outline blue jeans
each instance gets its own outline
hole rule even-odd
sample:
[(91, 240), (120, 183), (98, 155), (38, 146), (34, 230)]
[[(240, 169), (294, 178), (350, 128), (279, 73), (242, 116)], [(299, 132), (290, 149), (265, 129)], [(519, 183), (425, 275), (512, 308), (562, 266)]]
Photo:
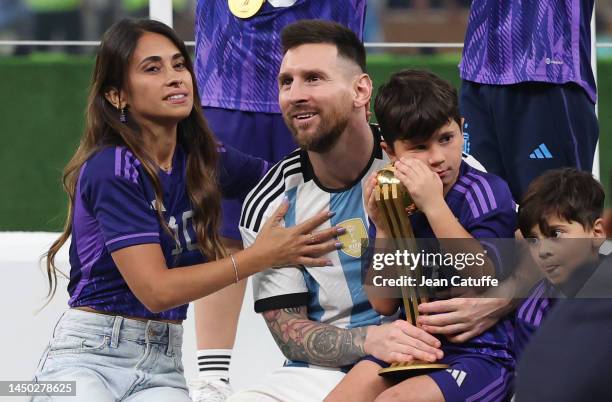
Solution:
[(32, 401), (64, 401), (68, 402), (85, 401), (90, 402), (141, 401), (152, 402), (159, 401), (190, 402), (183, 370), (181, 349), (183, 329), (182, 325), (153, 321), (141, 321), (71, 309), (64, 313), (57, 323), (52, 338), (39, 363), (34, 381), (76, 381), (76, 396), (55, 397), (45, 396), (32, 397)]

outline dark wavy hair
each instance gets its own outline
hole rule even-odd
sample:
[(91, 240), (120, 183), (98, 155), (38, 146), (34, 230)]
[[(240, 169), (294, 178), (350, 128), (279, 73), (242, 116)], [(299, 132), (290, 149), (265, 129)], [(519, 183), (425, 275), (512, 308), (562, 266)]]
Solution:
[(461, 129), (461, 117), (459, 113), (457, 91), (451, 84), (431, 72), (420, 70), (406, 69), (393, 74), (388, 81), (380, 86), (374, 102), (374, 111), (384, 139), (391, 148), (396, 140), (407, 140), (426, 141), (439, 129), (451, 121), (455, 121)]
[(518, 219), (519, 229), (524, 237), (530, 237), (532, 228), (537, 225), (541, 232), (548, 237), (552, 236), (551, 230), (546, 220), (548, 216), (555, 215), (569, 222), (578, 222), (586, 229), (591, 229), (598, 218), (602, 217), (603, 211), (605, 194), (602, 185), (594, 178), (590, 172), (580, 171), (574, 168), (562, 168), (548, 171), (535, 179), (530, 183), (519, 206)]
[(72, 232), (76, 185), (81, 167), (93, 154), (108, 146), (126, 146), (141, 162), (144, 169), (154, 186), (156, 197), (155, 201), (157, 214), (162, 227), (178, 242), (162, 216), (162, 189), (156, 166), (151, 155), (145, 150), (140, 128), (133, 121), (128, 124), (121, 123), (119, 112), (104, 96), (112, 88), (119, 90), (126, 87), (129, 64), (141, 36), (147, 32), (163, 35), (173, 43), (184, 57), (186, 67), (192, 77), (194, 103), (190, 115), (178, 123), (177, 141), (187, 153), (186, 174), (187, 191), (193, 211), (193, 220), (200, 251), (211, 260), (226, 255), (217, 232), (220, 224), (221, 197), (217, 182), (217, 143), (202, 114), (192, 63), (185, 45), (171, 28), (158, 21), (124, 19), (111, 27), (104, 35), (97, 54), (88, 100), (84, 133), (77, 150), (65, 168), (62, 180), (64, 189), (69, 197), (67, 218), (61, 235), (52, 245), (46, 254), (46, 266), (49, 285), (48, 299), (52, 299), (57, 287), (57, 270), (55, 264), (55, 257)]

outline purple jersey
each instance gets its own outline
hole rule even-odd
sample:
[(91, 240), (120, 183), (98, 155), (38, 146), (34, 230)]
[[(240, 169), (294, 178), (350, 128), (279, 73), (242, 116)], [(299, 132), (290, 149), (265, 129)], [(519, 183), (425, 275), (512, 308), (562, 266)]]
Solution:
[[(498, 176), (477, 170), (462, 160), (456, 183), (451, 188), (447, 194), (445, 200), (449, 208), (457, 218), (461, 225), (475, 238), (513, 238), (517, 225), (516, 206), (506, 182)], [(411, 216), (411, 221), (416, 238), (431, 238), (436, 237), (424, 214), (415, 214)]]
[[(482, 172), (470, 166), (466, 162), (462, 161), (459, 174), (456, 182), (446, 195), (445, 200), (451, 211), (457, 218), (460, 224), (475, 238), (514, 238), (514, 233), (517, 225), (516, 206), (506, 182), (493, 174)], [(511, 348), (513, 335), (513, 328), (511, 320), (507, 318), (499, 321), (494, 327), (462, 344), (453, 344), (442, 339), (442, 348), (446, 355), (455, 355), (469, 353), (482, 354), (505, 360), (513, 365), (514, 359)], [(424, 214), (418, 213), (411, 216), (411, 221), (415, 236), (419, 238), (431, 238), (436, 237)]]
[[(70, 281), (68, 287), (70, 307), (88, 306), (96, 310), (111, 312), (123, 315), (151, 319), (181, 320), (186, 318), (187, 304), (156, 314), (149, 311), (130, 290), (111, 257), (111, 253), (123, 248), (140, 244), (159, 243), (169, 269), (206, 262), (197, 247), (197, 240), (193, 225), (191, 204), (186, 191), (186, 155), (181, 146), (177, 144), (171, 172), (158, 171), (163, 195), (163, 215), (169, 227), (177, 238), (178, 243), (162, 228), (154, 207), (155, 194), (152, 182), (146, 174), (141, 163), (127, 148), (119, 146), (105, 148), (94, 155), (82, 166), (76, 188), (70, 252)], [(261, 160), (221, 147), (219, 177), (220, 187), (225, 196), (231, 198), (243, 198), (265, 172), (266, 164)]]
[(248, 19), (237, 18), (230, 12), (227, 0), (199, 0), (197, 5), (195, 34), (196, 38), (196, 47), (195, 70), (202, 105), (244, 111), (271, 113), (279, 113), (277, 76), (282, 58), (280, 40), (280, 32), (286, 25), (302, 19), (321, 19), (335, 21), (344, 25), (351, 29), (361, 38), (362, 36), (366, 4), (366, 0), (296, 0), (294, 5), (274, 7), (266, 1), (256, 15)]
[(543, 279), (536, 284), (529, 293), (530, 294), (515, 312), (515, 337), (514, 350), (518, 359), (535, 331), (540, 327), (542, 320), (553, 306), (559, 296), (557, 289), (547, 280)]
[[(573, 298), (590, 281), (591, 284), (597, 281), (592, 277), (597, 268), (606, 257), (600, 254), (597, 264), (585, 264), (576, 269), (568, 279), (562, 283), (555, 286), (545, 278), (535, 284), (530, 291), (528, 296), (515, 313), (515, 345), (514, 347), (517, 358), (519, 357), (535, 331), (541, 326), (543, 318), (547, 315), (553, 306), (557, 304), (557, 299), (566, 297)], [(583, 298), (588, 292), (583, 293)]]
[(594, 4), (594, 0), (473, 0), (471, 8), (460, 69), (460, 75), (462, 79), (484, 84), (512, 84), (530, 81), (560, 84), (574, 82), (584, 88), (592, 101), (596, 102), (596, 86), (590, 62), (591, 43), (590, 22)]

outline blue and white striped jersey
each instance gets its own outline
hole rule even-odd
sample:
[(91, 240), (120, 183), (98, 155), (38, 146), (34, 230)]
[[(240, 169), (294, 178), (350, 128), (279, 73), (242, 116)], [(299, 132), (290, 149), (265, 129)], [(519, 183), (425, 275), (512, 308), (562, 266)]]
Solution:
[[(285, 226), (289, 227), (302, 222), (322, 211), (332, 211), (337, 213), (318, 229), (324, 229), (339, 224), (348, 230), (338, 239), (345, 244), (343, 249), (329, 253), (326, 257), (333, 261), (333, 266), (318, 267), (269, 269), (253, 276), (253, 286), (256, 312), (307, 305), (308, 316), (311, 320), (346, 328), (380, 324), (384, 318), (373, 310), (362, 287), (361, 274), (362, 239), (367, 239), (369, 223), (363, 203), (363, 186), (371, 172), (377, 171), (389, 163), (388, 158), (381, 148), (377, 137), (370, 161), (354, 183), (342, 190), (330, 190), (321, 185), (315, 177), (306, 151), (296, 150), (272, 168), (260, 183), (248, 194), (241, 216), (240, 229), (245, 247), (252, 245), (262, 225), (278, 207), (286, 195), (291, 205), (285, 217)], [(288, 362), (289, 365), (304, 366), (304, 363)]]

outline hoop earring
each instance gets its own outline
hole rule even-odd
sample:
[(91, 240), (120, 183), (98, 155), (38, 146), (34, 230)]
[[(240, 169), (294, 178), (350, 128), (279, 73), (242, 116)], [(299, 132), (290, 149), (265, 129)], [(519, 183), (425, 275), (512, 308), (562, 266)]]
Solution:
[(125, 108), (120, 108), (119, 111), (119, 116), (121, 123), (126, 124), (127, 124), (127, 116)]

